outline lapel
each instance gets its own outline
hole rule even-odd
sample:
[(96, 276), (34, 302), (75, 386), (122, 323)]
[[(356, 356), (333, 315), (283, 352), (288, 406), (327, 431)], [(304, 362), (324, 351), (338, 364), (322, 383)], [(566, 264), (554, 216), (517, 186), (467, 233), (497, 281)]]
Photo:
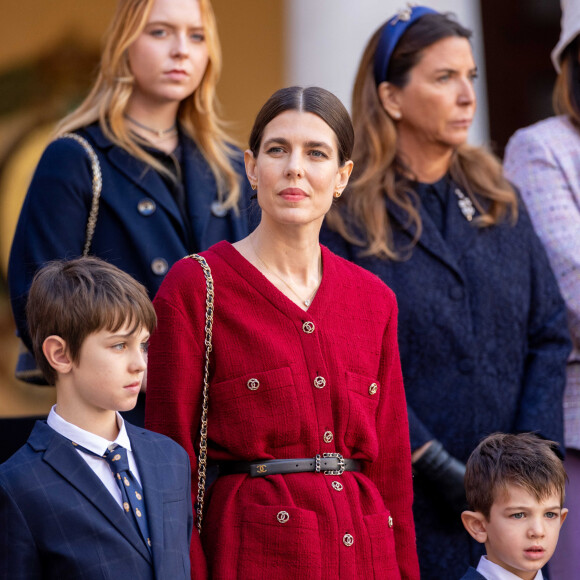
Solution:
[[(417, 244), (439, 261), (452, 270), (462, 279), (461, 271), (455, 257), (451, 252), (448, 245), (422, 206), (419, 212), (422, 223), (422, 232)], [(408, 217), (406, 212), (389, 200), (387, 200), (387, 210), (390, 216), (403, 233), (406, 243), (412, 240), (416, 230), (415, 226), (407, 226)]]
[(204, 239), (212, 212), (212, 203), (218, 199), (217, 185), (212, 171), (201, 153), (193, 141), (185, 136), (182, 140), (183, 148), (183, 178), (187, 201), (187, 205), (195, 238), (201, 248), (205, 248)]
[[(421, 205), (419, 211), (422, 223), (422, 232), (417, 244), (450, 269), (464, 282), (464, 276), (458, 260), (470, 246), (477, 233), (478, 228), (472, 222), (468, 222), (461, 212), (455, 194), (451, 192), (447, 205), (446, 220), (446, 240), (442, 236), (423, 206)], [(390, 200), (386, 200), (387, 212), (403, 233), (407, 241), (411, 240), (416, 231), (415, 226), (407, 227), (408, 216), (401, 208)]]
[(139, 472), (143, 490), (152, 545), (153, 561), (156, 577), (160, 577), (161, 567), (163, 563), (164, 529), (163, 523), (164, 518), (162, 497), (159, 492), (165, 488), (155, 455), (156, 447), (151, 445), (149, 440), (143, 435), (144, 431), (124, 421), (131, 442), (131, 446)]
[(43, 459), (47, 464), (73, 487), (108, 520), (147, 561), (151, 562), (151, 557), (141, 538), (104, 485), (81, 457), (68, 440), (53, 430), (43, 421), (38, 421), (35, 426), (29, 438), (28, 443), (35, 451), (40, 452), (44, 451)]
[[(106, 158), (117, 170), (141, 189), (148, 196), (161, 206), (182, 226), (182, 219), (177, 205), (167, 187), (158, 173), (143, 162), (135, 158), (123, 149), (112, 144), (105, 136), (98, 125), (90, 125), (84, 129)], [(107, 189), (106, 180), (103, 184), (103, 192)]]

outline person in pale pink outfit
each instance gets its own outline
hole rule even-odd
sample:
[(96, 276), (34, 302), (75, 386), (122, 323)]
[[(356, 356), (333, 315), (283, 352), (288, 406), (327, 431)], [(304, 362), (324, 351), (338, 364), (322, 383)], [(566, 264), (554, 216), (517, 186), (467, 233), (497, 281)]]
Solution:
[(565, 466), (569, 479), (566, 497), (570, 515), (561, 533), (557, 550), (549, 565), (551, 580), (566, 580), (577, 577), (580, 569), (580, 447), (580, 251), (580, 131), (580, 2), (576, 0), (562, 0), (562, 32), (558, 43), (552, 53), (552, 60), (558, 75), (553, 94), (554, 108), (557, 115), (515, 132), (507, 145), (504, 162), (505, 176), (519, 188), (539, 237), (543, 243), (567, 306), (569, 326), (574, 347), (568, 361), (566, 387), (564, 398), (565, 440), (566, 451)]

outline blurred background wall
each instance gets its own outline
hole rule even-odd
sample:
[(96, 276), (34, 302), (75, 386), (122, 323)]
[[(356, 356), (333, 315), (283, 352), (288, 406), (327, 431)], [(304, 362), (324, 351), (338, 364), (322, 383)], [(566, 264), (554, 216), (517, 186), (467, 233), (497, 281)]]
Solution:
[[(47, 142), (54, 123), (83, 97), (94, 78), (102, 36), (113, 12), (114, 0), (0, 0), (0, 149), (0, 418), (47, 414), (54, 399), (53, 388), (30, 386), (12, 379), (17, 347), (7, 293), (6, 262), (17, 217), (33, 168)], [(373, 30), (405, 3), (397, 0), (214, 0), (224, 55), (224, 70), (219, 92), (225, 118), (230, 122), (232, 134), (244, 145), (257, 109), (274, 90), (288, 84), (320, 85), (336, 93), (349, 107), (351, 88), (360, 55)], [(427, 0), (423, 3), (442, 11), (453, 11), (462, 23), (474, 30), (473, 47), (480, 74), (477, 87), (479, 108), (470, 141), (491, 146), (500, 156), (508, 138), (515, 130), (551, 114), (550, 93), (555, 77), (548, 54), (559, 38), (559, 0)]]

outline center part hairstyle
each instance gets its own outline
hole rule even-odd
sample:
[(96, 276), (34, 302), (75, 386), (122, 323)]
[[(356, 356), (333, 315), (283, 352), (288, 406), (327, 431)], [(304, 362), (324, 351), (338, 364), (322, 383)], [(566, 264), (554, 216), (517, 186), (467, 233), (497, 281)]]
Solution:
[[(366, 47), (361, 60), (354, 85), (352, 111), (355, 134), (355, 145), (353, 153), (354, 168), (346, 195), (339, 199), (327, 216), (327, 224), (351, 243), (366, 247), (362, 254), (397, 260), (408, 258), (422, 231), (422, 223), (418, 208), (418, 199), (410, 184), (411, 173), (408, 162), (397, 152), (397, 125), (384, 109), (378, 95), (378, 85), (385, 81), (402, 88), (409, 82), (411, 69), (422, 59), (423, 51), (440, 40), (452, 37), (469, 39), (472, 33), (447, 15), (421, 7), (407, 9), (421, 13), (408, 19), (397, 16), (385, 23), (374, 33)], [(515, 222), (517, 215), (517, 198), (508, 181), (504, 178), (500, 161), (491, 152), (464, 144), (455, 149), (450, 168), (450, 176), (470, 198), (480, 214), (474, 221), (478, 227), (495, 225), (509, 213)], [(389, 216), (385, 209), (385, 197), (408, 214), (408, 228), (415, 231), (411, 246), (403, 248), (395, 248)], [(393, 43), (391, 38), (385, 50), (385, 37), (392, 37), (397, 25), (405, 30)], [(345, 212), (353, 223), (344, 222)]]
[(348, 112), (340, 100), (332, 93), (325, 89), (318, 87), (307, 87), (293, 86), (277, 90), (261, 108), (255, 120), (249, 139), (249, 148), (257, 159), (264, 131), (267, 125), (278, 116), (287, 111), (295, 111), (311, 113), (321, 118), (333, 131), (336, 137), (339, 156), (339, 163), (342, 167), (345, 162), (351, 159), (354, 140), (354, 132), (352, 123)]
[[(56, 130), (56, 136), (75, 130), (98, 121), (101, 129), (109, 140), (160, 172), (170, 176), (166, 168), (144, 149), (145, 142), (135, 137), (125, 126), (124, 117), (133, 89), (134, 80), (129, 63), (128, 50), (145, 28), (155, 0), (119, 0), (115, 13), (105, 37), (105, 43), (96, 81), (89, 94), (80, 106), (60, 122)], [(224, 123), (217, 113), (218, 106), (216, 88), (222, 65), (222, 57), (215, 16), (210, 0), (197, 0), (200, 8), (209, 58), (207, 66), (199, 87), (188, 97), (180, 103), (177, 119), (183, 131), (196, 142), (216, 179), (219, 198), (225, 208), (237, 208), (240, 192), (239, 177), (231, 163), (232, 148), (224, 129)]]
[(493, 502), (503, 493), (507, 493), (507, 485), (519, 486), (539, 501), (545, 500), (555, 492), (560, 498), (560, 506), (563, 506), (565, 495), (566, 473), (562, 462), (553, 450), (557, 448), (556, 442), (543, 439), (532, 433), (509, 434), (503, 433), (495, 433), (484, 438), (472, 453), (466, 464), (465, 483), (466, 497), (471, 510), (482, 513), (488, 521)]
[(49, 262), (36, 273), (31, 285), (26, 308), (29, 330), (37, 363), (49, 384), (55, 384), (57, 374), (44, 355), (43, 344), (47, 337), (55, 334), (66, 342), (68, 352), (73, 362), (78, 363), (83, 342), (90, 334), (104, 330), (116, 332), (126, 325), (131, 334), (143, 328), (151, 333), (156, 327), (157, 320), (154, 308), (143, 285), (119, 268), (98, 258), (89, 256), (68, 261), (60, 260)]

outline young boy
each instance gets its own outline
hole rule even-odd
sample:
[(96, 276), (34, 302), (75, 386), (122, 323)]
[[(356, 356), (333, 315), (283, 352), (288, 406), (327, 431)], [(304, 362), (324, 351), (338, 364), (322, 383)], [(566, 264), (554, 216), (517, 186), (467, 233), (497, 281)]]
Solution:
[(193, 524), (190, 489), (190, 468), (187, 453), (171, 439), (125, 423), (119, 413), (134, 407), (144, 377), (149, 334), (156, 325), (156, 315), (144, 287), (119, 269), (99, 259), (87, 257), (69, 261), (51, 262), (37, 273), (31, 287), (26, 310), (36, 358), (49, 383), (56, 385), (56, 403), (46, 420), (37, 422), (26, 444), (0, 467), (0, 578), (21, 579), (41, 578), (50, 579), (181, 579), (190, 578), (189, 545)]
[(553, 451), (554, 444), (529, 433), (515, 435), (496, 433), (485, 438), (472, 453), (466, 465), (465, 484), (467, 500), (473, 511), (464, 511), (462, 515), (463, 524), (471, 536), (477, 541), (485, 544), (487, 555), (481, 558), (477, 570), (471, 568), (461, 580), (543, 580), (541, 568), (549, 561), (556, 547), (560, 529), (569, 511), (563, 507), (566, 477), (562, 462)]

